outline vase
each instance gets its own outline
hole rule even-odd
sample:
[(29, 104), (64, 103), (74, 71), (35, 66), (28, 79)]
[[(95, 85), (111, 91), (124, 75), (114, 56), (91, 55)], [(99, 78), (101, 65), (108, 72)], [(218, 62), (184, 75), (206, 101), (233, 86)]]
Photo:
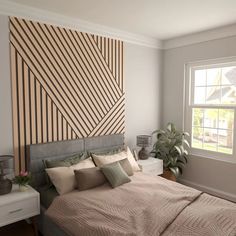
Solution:
[(24, 192), (28, 190), (28, 186), (26, 185), (19, 185), (19, 190), (20, 192)]

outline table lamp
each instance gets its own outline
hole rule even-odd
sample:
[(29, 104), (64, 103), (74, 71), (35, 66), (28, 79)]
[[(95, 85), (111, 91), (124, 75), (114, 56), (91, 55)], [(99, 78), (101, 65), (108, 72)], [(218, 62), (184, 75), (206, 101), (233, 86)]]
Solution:
[(149, 152), (144, 148), (151, 146), (152, 142), (152, 137), (149, 135), (138, 135), (137, 138), (137, 146), (142, 147), (140, 151), (138, 153), (138, 157), (143, 160), (148, 159), (149, 156)]
[(6, 173), (4, 173), (5, 165), (6, 167), (7, 163), (14, 157), (11, 155), (0, 155), (0, 195), (3, 195), (11, 192), (12, 188), (12, 184), (11, 180), (10, 180), (6, 178), (5, 177)]

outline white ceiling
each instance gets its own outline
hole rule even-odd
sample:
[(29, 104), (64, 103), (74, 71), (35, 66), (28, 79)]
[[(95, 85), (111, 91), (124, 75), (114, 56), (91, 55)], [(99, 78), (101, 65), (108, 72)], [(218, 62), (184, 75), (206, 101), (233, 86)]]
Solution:
[(57, 13), (67, 16), (74, 17), (94, 23), (115, 28), (121, 30), (157, 38), (162, 40), (177, 37), (188, 34), (236, 23), (236, 0), (7, 0), (9, 1), (18, 3)]

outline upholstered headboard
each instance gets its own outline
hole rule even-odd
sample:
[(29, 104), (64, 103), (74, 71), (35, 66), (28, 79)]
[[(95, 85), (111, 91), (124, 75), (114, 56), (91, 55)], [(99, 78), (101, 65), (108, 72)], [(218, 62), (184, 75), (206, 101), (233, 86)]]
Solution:
[(121, 148), (124, 146), (124, 134), (115, 134), (113, 135), (109, 135), (94, 137), (72, 140), (55, 142), (40, 144), (29, 145), (30, 163), (30, 171), (32, 175), (33, 179), (33, 184), (36, 189), (40, 186), (46, 185), (46, 175), (43, 164), (42, 160), (45, 159), (58, 160), (63, 159), (68, 156), (84, 151), (103, 151)]

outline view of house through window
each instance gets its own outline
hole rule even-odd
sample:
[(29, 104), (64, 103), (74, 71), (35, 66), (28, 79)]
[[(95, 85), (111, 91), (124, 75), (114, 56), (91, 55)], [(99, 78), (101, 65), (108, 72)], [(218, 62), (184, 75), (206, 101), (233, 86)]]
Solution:
[(227, 66), (220, 64), (219, 65), (200, 67), (191, 68), (191, 93), (190, 97), (191, 117), (191, 146), (194, 148), (228, 154), (233, 154), (234, 126), (234, 121), (236, 101), (236, 66)]

